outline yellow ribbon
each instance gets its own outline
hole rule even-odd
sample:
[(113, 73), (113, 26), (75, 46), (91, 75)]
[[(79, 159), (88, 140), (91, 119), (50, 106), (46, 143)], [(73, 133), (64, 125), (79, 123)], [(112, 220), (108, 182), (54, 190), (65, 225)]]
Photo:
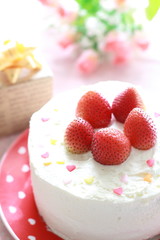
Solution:
[[(18, 82), (19, 81), (23, 81), (28, 79), (34, 74), (41, 69), (41, 65), (35, 58), (33, 53), (34, 47), (26, 47), (22, 44), (17, 42), (15, 42), (8, 40), (3, 43), (2, 47), (0, 54), (0, 71), (1, 71), (6, 75), (7, 79), (10, 84), (14, 84)], [(22, 71), (23, 73), (24, 69), (28, 70), (25, 75), (21, 78)]]

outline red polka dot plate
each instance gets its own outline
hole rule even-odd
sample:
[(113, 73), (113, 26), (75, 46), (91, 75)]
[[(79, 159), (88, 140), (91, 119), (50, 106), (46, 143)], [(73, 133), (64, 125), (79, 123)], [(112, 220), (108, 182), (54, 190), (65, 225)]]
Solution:
[[(52, 240), (62, 240), (61, 238), (54, 234), (50, 232), (49, 228), (48, 228), (39, 214), (36, 207), (32, 191), (30, 176), (30, 172), (27, 147), (28, 131), (28, 130), (21, 134), (18, 138), (5, 154), (1, 163), (0, 170), (0, 212), (4, 223), (11, 234), (15, 240), (45, 240), (43, 239)], [(151, 240), (160, 240), (160, 236)]]
[(0, 200), (1, 210), (0, 208), (2, 218), (9, 231), (16, 240), (45, 240), (43, 239), (52, 240), (59, 240), (62, 239), (50, 232), (49, 228), (46, 225), (41, 217), (38, 213), (34, 200), (32, 190), (30, 176), (30, 171), (28, 157), (27, 144), (28, 134), (28, 130), (23, 132), (5, 154), (1, 163), (0, 174)]

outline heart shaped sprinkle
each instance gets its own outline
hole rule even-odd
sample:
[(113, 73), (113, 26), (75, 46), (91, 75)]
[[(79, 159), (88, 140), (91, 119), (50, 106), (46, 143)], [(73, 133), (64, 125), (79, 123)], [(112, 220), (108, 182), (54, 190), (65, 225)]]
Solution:
[(150, 183), (152, 182), (152, 175), (149, 173), (147, 173), (144, 178), (144, 181), (146, 181)]
[(122, 195), (123, 191), (123, 189), (124, 188), (121, 187), (113, 189), (113, 192), (118, 195)]
[(121, 182), (125, 183), (129, 183), (128, 182), (129, 179), (127, 174), (124, 175), (120, 178)]
[(67, 177), (66, 176), (63, 180), (64, 185), (67, 185), (71, 183), (72, 181), (72, 179)]
[(42, 122), (46, 122), (50, 119), (46, 117), (47, 118), (43, 117), (41, 118)]
[(154, 115), (156, 117), (160, 117), (160, 113), (155, 112)]
[(92, 184), (94, 181), (94, 177), (90, 176), (92, 177), (89, 177), (84, 179), (85, 183), (90, 184)]
[(57, 141), (58, 140), (52, 139), (51, 138), (50, 142), (52, 145), (56, 145)]
[(64, 161), (56, 161), (57, 164), (64, 164), (66, 162)]
[(40, 156), (43, 158), (48, 158), (49, 157), (49, 153), (47, 152), (44, 153)]
[(52, 162), (44, 162), (43, 164), (44, 166), (48, 166), (52, 164)]
[(74, 165), (67, 165), (66, 167), (68, 171), (72, 172), (72, 171), (76, 169), (76, 166)]
[(147, 165), (150, 167), (152, 167), (154, 164), (154, 159), (150, 159), (146, 161)]

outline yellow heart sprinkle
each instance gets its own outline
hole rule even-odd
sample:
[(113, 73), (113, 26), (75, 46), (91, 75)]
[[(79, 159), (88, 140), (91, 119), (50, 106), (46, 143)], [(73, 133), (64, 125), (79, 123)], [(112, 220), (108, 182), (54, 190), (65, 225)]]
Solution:
[(58, 109), (54, 109), (55, 113), (56, 112), (60, 111)]
[(89, 177), (84, 179), (85, 183), (90, 184), (92, 184), (94, 180), (94, 177)]
[(57, 164), (64, 164), (66, 162), (62, 161), (56, 161)]
[(152, 175), (148, 173), (147, 173), (145, 177), (144, 176), (144, 181), (146, 181), (150, 183), (151, 181), (152, 183)]
[(52, 139), (51, 138), (50, 142), (52, 145), (56, 145), (57, 141), (58, 140)]
[(48, 166), (52, 164), (52, 162), (47, 162), (43, 163), (44, 166)]

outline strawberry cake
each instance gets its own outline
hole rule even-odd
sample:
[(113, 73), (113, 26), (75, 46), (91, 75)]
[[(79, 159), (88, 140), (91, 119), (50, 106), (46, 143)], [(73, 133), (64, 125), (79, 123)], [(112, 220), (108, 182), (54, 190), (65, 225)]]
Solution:
[(106, 81), (82, 87), (78, 89), (61, 94), (51, 100), (42, 108), (32, 116), (30, 123), (29, 142), (28, 141), (30, 159), (31, 175), (33, 190), (36, 204), (40, 214), (52, 231), (63, 239), (68, 240), (141, 240), (148, 239), (160, 233), (160, 147), (159, 132), (160, 126), (159, 117), (155, 115), (153, 107), (150, 103), (151, 98), (144, 94), (139, 88), (128, 83), (116, 81)]

